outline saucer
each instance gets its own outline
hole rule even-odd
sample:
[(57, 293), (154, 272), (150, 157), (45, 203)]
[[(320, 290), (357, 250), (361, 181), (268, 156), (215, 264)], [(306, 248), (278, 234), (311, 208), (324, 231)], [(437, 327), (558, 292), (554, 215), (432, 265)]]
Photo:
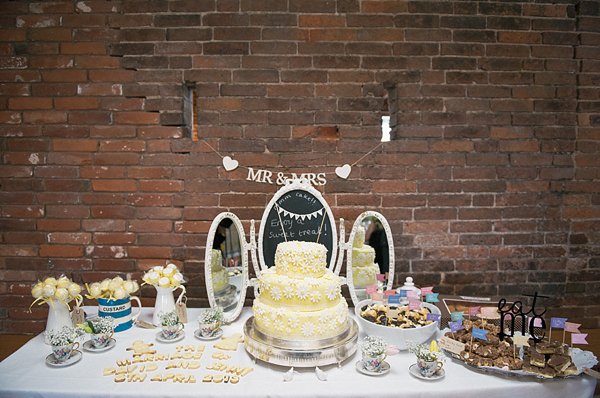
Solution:
[(389, 372), (390, 370), (390, 364), (384, 361), (382, 363), (379, 371), (372, 371), (365, 369), (363, 364), (361, 360), (360, 360), (356, 362), (356, 369), (360, 372), (367, 375), (376, 376), (383, 375)]
[(415, 363), (409, 367), (410, 374), (420, 379), (425, 380), (431, 381), (432, 380), (438, 380), (444, 377), (445, 375), (445, 371), (443, 368), (439, 370), (433, 375), (430, 377), (426, 377), (421, 374), (418, 368), (418, 365)]
[(156, 339), (160, 342), (166, 343), (170, 343), (178, 341), (184, 338), (185, 337), (185, 333), (184, 331), (180, 331), (173, 339), (168, 339), (164, 338), (162, 331), (161, 331), (156, 334)]
[(105, 351), (112, 349), (115, 345), (117, 341), (113, 338), (111, 338), (104, 347), (97, 348), (93, 345), (91, 340), (86, 341), (83, 345), (83, 349), (90, 352), (97, 352), (97, 353)]
[(46, 363), (51, 366), (56, 367), (62, 367), (69, 366), (76, 363), (82, 359), (82, 352), (78, 350), (74, 350), (71, 356), (66, 360), (62, 362), (58, 361), (54, 356), (54, 354), (49, 354), (46, 358)]
[(202, 340), (213, 340), (218, 338), (222, 336), (223, 334), (223, 329), (219, 328), (219, 329), (209, 336), (201, 336), (200, 333), (200, 329), (198, 329), (194, 332), (194, 336), (199, 339)]

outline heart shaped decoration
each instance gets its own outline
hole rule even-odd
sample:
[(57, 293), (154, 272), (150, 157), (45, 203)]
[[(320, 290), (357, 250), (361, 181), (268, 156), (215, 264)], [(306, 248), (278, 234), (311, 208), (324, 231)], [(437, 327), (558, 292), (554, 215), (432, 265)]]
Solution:
[(226, 171), (229, 171), (227, 172), (234, 170), (238, 167), (239, 163), (237, 160), (235, 160), (228, 156), (225, 156), (223, 159), (223, 165)]
[(351, 166), (347, 164), (345, 164), (341, 167), (337, 167), (335, 170), (336, 175), (341, 178), (344, 179), (346, 179), (349, 175), (351, 172)]

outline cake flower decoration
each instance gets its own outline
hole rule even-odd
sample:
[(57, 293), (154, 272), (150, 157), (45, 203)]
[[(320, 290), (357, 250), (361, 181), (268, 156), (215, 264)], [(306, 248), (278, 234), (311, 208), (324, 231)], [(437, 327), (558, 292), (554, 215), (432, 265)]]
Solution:
[(54, 300), (65, 305), (69, 308), (68, 303), (75, 299), (76, 301), (76, 305), (79, 306), (83, 299), (81, 295), (81, 286), (74, 282), (64, 275), (59, 278), (49, 277), (33, 286), (32, 291), (32, 295), (35, 299), (28, 309), (31, 313), (31, 308), (36, 302), (40, 305), (47, 303), (54, 309)]
[(108, 278), (100, 282), (95, 282), (90, 285), (86, 284), (86, 288), (89, 294), (85, 294), (88, 299), (92, 299), (105, 298), (111, 300), (119, 300), (131, 295), (139, 289), (139, 285), (137, 281), (128, 279), (124, 280), (122, 277), (118, 276), (112, 279)]

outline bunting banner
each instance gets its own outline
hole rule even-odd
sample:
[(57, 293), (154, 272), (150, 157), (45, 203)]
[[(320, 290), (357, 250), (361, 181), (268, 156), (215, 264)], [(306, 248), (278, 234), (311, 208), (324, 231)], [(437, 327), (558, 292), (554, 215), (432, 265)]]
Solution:
[(303, 221), (306, 219), (310, 220), (314, 217), (321, 216), (323, 215), (324, 208), (322, 208), (311, 213), (307, 214), (297, 214), (286, 210), (281, 207), (282, 206), (276, 205), (278, 213), (282, 214), (287, 217), (293, 218), (296, 220), (300, 219)]

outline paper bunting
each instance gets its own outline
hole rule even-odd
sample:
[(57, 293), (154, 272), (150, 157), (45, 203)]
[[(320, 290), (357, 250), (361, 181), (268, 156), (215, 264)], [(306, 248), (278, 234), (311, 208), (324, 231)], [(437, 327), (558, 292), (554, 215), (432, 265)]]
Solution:
[(324, 215), (323, 214), (324, 209), (322, 208), (311, 213), (307, 214), (298, 214), (288, 211), (284, 209), (280, 206), (278, 204), (277, 209), (278, 213), (282, 214), (287, 217), (293, 218), (296, 220), (300, 219), (302, 220), (307, 219), (309, 220), (314, 217), (320, 216)]
[(582, 325), (580, 324), (573, 323), (569, 322), (565, 322), (565, 330), (572, 333), (580, 333), (579, 329), (578, 328)]
[(480, 311), (481, 306), (478, 306), (474, 307), (470, 307), (469, 310), (469, 316), (473, 316), (477, 315)]
[(424, 297), (424, 295), (433, 293), (432, 290), (433, 290), (433, 286), (428, 286), (430, 287), (423, 287), (419, 290), (421, 290), (421, 293)]
[(380, 293), (376, 292), (371, 295), (371, 299), (377, 301), (383, 301), (383, 293)]
[(514, 344), (519, 345), (526, 346), (530, 346), (528, 342), (529, 338), (528, 336), (518, 335), (514, 335), (513, 338)]
[(430, 320), (435, 322), (435, 321), (439, 322), (441, 317), (441, 314), (436, 314), (430, 313), (426, 315), (426, 320)]
[(459, 330), (464, 329), (464, 327), (462, 324), (462, 320), (454, 322), (449, 322), (448, 325), (453, 333)]
[(385, 280), (385, 274), (376, 274), (376, 280), (379, 281), (384, 282)]
[(457, 321), (461, 321), (463, 320), (463, 316), (464, 312), (460, 311), (455, 312), (451, 313), (451, 319), (453, 322)]
[(418, 291), (414, 291), (410, 290), (412, 291), (407, 291), (407, 298), (414, 298), (418, 299), (420, 296), (420, 292)]
[(377, 290), (377, 285), (369, 285), (371, 286), (366, 286), (366, 294), (372, 294), (376, 292)]
[(392, 296), (388, 296), (388, 304), (399, 304), (401, 300), (401, 296), (397, 295), (390, 295)]
[(586, 342), (587, 333), (584, 334), (580, 333), (575, 333), (571, 334), (571, 340), (572, 344), (588, 344), (587, 340)]
[(439, 293), (429, 293), (425, 295), (426, 301), (426, 302), (430, 303), (439, 302), (439, 301), (438, 297)]
[(393, 290), (385, 290), (384, 292), (384, 296), (387, 297), (391, 297), (389, 296), (395, 295), (396, 292)]
[(472, 335), (472, 337), (487, 341), (487, 339), (486, 335), (488, 332), (488, 330), (481, 329), (473, 327), (471, 331)]
[(409, 300), (408, 307), (408, 309), (412, 311), (416, 311), (420, 310), (421, 306), (421, 304), (420, 300)]
[(557, 328), (564, 329), (565, 327), (565, 322), (566, 322), (568, 318), (553, 318), (555, 317), (551, 318), (551, 323), (550, 327), (553, 328)]

